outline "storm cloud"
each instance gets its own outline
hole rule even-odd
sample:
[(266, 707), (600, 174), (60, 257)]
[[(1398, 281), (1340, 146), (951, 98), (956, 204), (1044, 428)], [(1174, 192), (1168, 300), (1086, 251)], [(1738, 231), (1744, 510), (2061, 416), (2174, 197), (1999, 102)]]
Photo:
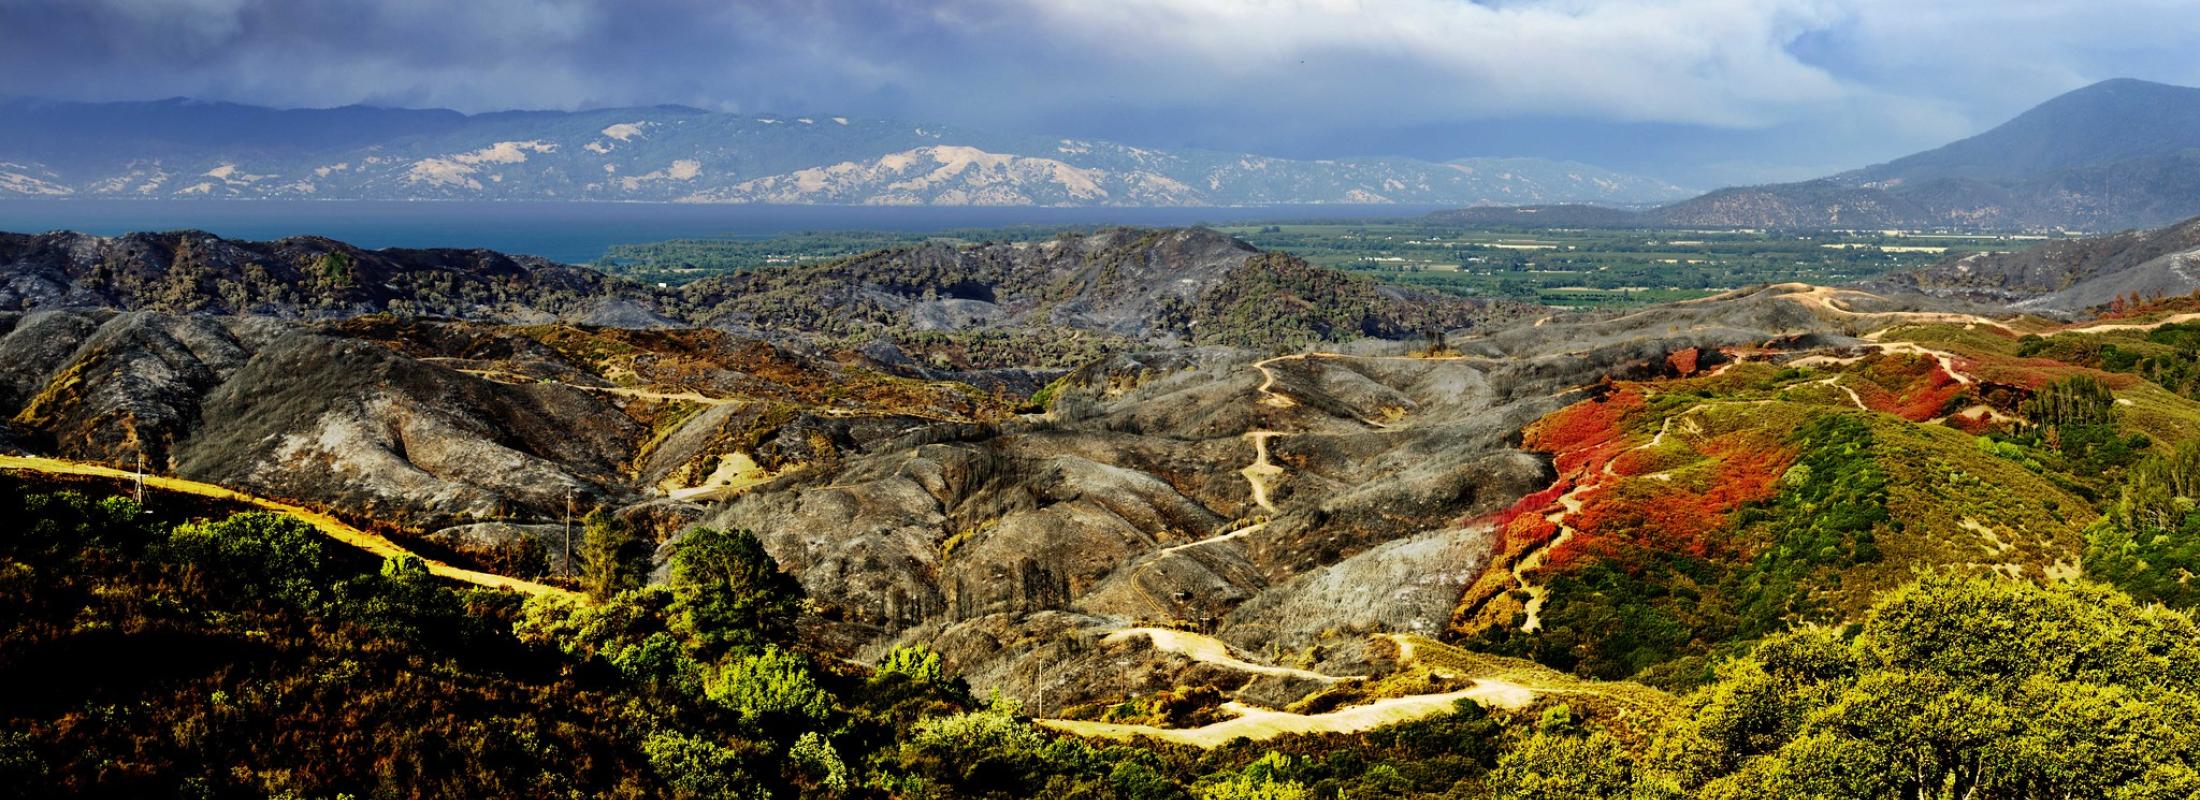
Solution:
[(1156, 0), (743, 0), (0, 0), (0, 93), (83, 101), (184, 96), (282, 106), (373, 104), (477, 111), (677, 103), (730, 111), (885, 116), (979, 127), (1310, 156), (1402, 153), (1427, 157), (1522, 154), (1573, 157), (1627, 168), (1695, 171), (1698, 182), (1790, 177), (1889, 157), (1973, 133), (2054, 94), (2113, 76), (2200, 83), (2200, 65), (2184, 51), (2200, 34), (2200, 13), (2184, 0)]

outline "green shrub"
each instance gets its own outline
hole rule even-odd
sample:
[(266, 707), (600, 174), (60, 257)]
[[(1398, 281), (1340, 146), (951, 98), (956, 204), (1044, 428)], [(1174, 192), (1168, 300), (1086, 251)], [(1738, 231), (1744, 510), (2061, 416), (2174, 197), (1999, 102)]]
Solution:
[(247, 597), (272, 599), (307, 607), (319, 601), (328, 578), (322, 535), (305, 523), (289, 517), (265, 512), (241, 513), (219, 521), (199, 521), (176, 526), (169, 541), (177, 555), (194, 565), (193, 579)]

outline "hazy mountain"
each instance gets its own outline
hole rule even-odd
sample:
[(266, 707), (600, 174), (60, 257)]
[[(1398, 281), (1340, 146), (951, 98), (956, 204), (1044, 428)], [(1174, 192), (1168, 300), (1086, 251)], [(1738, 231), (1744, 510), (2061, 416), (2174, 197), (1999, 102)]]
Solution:
[(96, 104), (9, 100), (0, 108), (0, 196), (549, 200), (553, 199), (797, 204), (1010, 205), (1505, 204), (1587, 202), (1627, 205), (1674, 200), (1687, 193), (1663, 182), (1575, 163), (1540, 159), (1471, 159), (1442, 163), (1400, 157), (1308, 161), (1199, 150), (1154, 150), (1101, 141), (1003, 135), (877, 119), (729, 114), (674, 106), (565, 112), (507, 112), (483, 114), (359, 107), (289, 110), (183, 100)]
[[(1640, 213), (1546, 215), (1560, 224), (1809, 228), (1959, 227), (2005, 229), (2042, 228), (2105, 230), (2160, 226), (2200, 213), (2200, 89), (2121, 79), (2106, 81), (2056, 97), (1987, 132), (1930, 151), (1813, 181), (1723, 189)], [(1498, 213), (1493, 219), (1533, 224), (1544, 218)], [(1493, 218), (1488, 211), (1456, 216), (1478, 220)]]
[(2200, 89), (2126, 79), (2105, 81), (2056, 97), (1987, 132), (1941, 147), (1835, 177), (1848, 184), (1893, 186), (1935, 180), (1970, 180), (2001, 183), (2030, 181), (2058, 173), (2180, 154), (2200, 147)]

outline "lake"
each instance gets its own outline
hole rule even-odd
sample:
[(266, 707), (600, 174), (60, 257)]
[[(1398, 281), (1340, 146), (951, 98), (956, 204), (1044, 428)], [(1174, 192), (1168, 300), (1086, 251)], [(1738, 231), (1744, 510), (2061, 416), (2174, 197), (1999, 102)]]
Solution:
[(0, 231), (33, 232), (68, 229), (101, 235), (194, 228), (230, 238), (260, 240), (299, 235), (321, 235), (365, 247), (480, 247), (574, 263), (595, 260), (612, 244), (683, 238), (775, 235), (808, 231), (873, 230), (919, 232), (975, 228), (1122, 225), (1165, 227), (1203, 224), (1392, 218), (1422, 215), (1436, 206), (1301, 206), (1174, 208), (902, 207), (722, 205), (621, 203), (188, 200), (8, 200), (0, 200)]

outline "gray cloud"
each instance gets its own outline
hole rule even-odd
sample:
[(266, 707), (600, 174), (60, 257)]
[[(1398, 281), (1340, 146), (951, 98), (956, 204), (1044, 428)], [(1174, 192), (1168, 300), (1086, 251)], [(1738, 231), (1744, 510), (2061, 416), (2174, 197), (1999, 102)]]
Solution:
[[(1708, 173), (1713, 180), (1781, 176), (1890, 156), (1971, 133), (2054, 93), (2125, 74), (2170, 82), (2200, 82), (2200, 66), (2183, 51), (2200, 33), (2200, 15), (2183, 0), (1274, 0), (467, 0), (0, 0), (0, 93), (71, 99), (118, 99), (181, 95), (286, 106), (368, 103), (481, 110), (679, 103), (722, 109), (894, 116), (956, 124), (1308, 155), (1402, 152), (1437, 157), (1569, 147), (1552, 155)], [(1688, 141), (1720, 143), (1713, 154)]]

